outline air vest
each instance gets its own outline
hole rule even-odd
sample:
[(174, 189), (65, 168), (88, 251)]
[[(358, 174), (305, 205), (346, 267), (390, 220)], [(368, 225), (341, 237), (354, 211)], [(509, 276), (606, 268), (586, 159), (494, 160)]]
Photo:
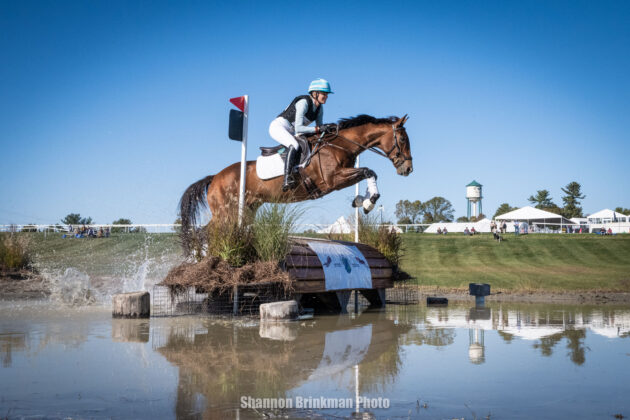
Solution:
[(295, 104), (299, 101), (303, 99), (307, 99), (307, 113), (303, 116), (311, 122), (315, 121), (319, 112), (321, 104), (314, 110), (312, 109), (313, 105), (313, 98), (309, 95), (302, 95), (296, 97), (284, 111), (277, 116), (282, 117), (286, 119), (293, 125), (295, 124), (296, 113), (296, 109)]

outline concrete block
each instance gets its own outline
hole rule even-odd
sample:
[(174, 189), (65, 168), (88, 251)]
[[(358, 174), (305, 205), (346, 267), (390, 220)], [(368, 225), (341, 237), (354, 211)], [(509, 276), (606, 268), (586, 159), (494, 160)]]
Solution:
[(490, 295), (490, 284), (470, 283), (469, 286), (469, 294), (472, 296), (486, 296)]
[(294, 320), (298, 318), (299, 313), (298, 304), (294, 299), (290, 301), (285, 301), (262, 304), (260, 306), (260, 317), (261, 321), (277, 321)]
[(129, 293), (124, 293), (115, 295), (112, 297), (113, 311), (112, 315), (116, 318), (148, 318), (150, 315), (150, 297), (149, 292), (131, 292)]

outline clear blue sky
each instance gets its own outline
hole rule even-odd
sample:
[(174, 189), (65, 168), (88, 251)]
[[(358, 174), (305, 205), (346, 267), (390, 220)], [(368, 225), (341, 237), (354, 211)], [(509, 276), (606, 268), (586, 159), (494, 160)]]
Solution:
[[(331, 2), (271, 2), (49, 1), (0, 1), (0, 155), (2, 159), (0, 190), (0, 223), (55, 223), (72, 211), (106, 224), (124, 216), (136, 223), (171, 223), (176, 217), (176, 205), (187, 185), (240, 159), (240, 144), (227, 139), (228, 98), (249, 93), (251, 100), (249, 160), (256, 158), (258, 145), (273, 145), (266, 127), (294, 96), (304, 93), (312, 78), (328, 78), (335, 91), (324, 108), (327, 122), (363, 113), (380, 117), (407, 114), (415, 171), (407, 179), (396, 175), (391, 163), (376, 155), (362, 155), (362, 163), (377, 171), (386, 213), (392, 219), (395, 202), (401, 199), (426, 200), (438, 194), (452, 201), (457, 216), (466, 215), (465, 185), (474, 179), (484, 185), (483, 211), (491, 216), (501, 202), (522, 207), (536, 190), (549, 189), (556, 204), (562, 205), (560, 187), (577, 180), (587, 197), (582, 203), (586, 213), (619, 206), (630, 207), (630, 177), (627, 170), (630, 153), (630, 2), (573, 1)], [(308, 221), (324, 223), (350, 213), (353, 187), (308, 204)]]

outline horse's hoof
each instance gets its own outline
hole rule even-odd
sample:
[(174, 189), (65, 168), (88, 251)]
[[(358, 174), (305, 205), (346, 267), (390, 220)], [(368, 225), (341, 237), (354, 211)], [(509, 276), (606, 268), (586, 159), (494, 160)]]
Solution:
[(365, 199), (362, 204), (364, 211), (366, 214), (371, 211), (374, 207), (375, 206), (373, 202), (369, 199)]
[(352, 203), (352, 206), (353, 208), (360, 207), (362, 206), (364, 201), (364, 197), (360, 195), (356, 196)]
[(370, 200), (374, 205), (379, 198), (380, 198), (380, 194), (377, 193), (375, 194), (370, 197)]

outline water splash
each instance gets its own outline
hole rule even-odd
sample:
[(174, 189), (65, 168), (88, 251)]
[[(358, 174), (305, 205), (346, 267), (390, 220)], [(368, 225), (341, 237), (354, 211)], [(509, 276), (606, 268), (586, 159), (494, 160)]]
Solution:
[(90, 277), (86, 274), (74, 268), (67, 268), (62, 275), (51, 275), (48, 273), (44, 273), (44, 277), (48, 280), (51, 290), (50, 301), (62, 303), (72, 306), (80, 306), (92, 304), (97, 301), (97, 293), (91, 288), (90, 281)]
[(112, 295), (123, 292), (144, 291), (152, 292), (153, 286), (161, 281), (172, 267), (180, 263), (182, 258), (176, 243), (164, 246), (164, 241), (156, 240), (152, 235), (148, 235), (134, 247), (124, 246), (118, 251), (114, 251), (116, 246), (125, 245), (126, 237), (118, 243), (111, 243), (112, 248), (90, 254), (72, 254), (37, 262), (37, 269), (45, 278), (51, 290), (50, 300), (74, 306), (87, 305), (106, 305), (110, 303)]

